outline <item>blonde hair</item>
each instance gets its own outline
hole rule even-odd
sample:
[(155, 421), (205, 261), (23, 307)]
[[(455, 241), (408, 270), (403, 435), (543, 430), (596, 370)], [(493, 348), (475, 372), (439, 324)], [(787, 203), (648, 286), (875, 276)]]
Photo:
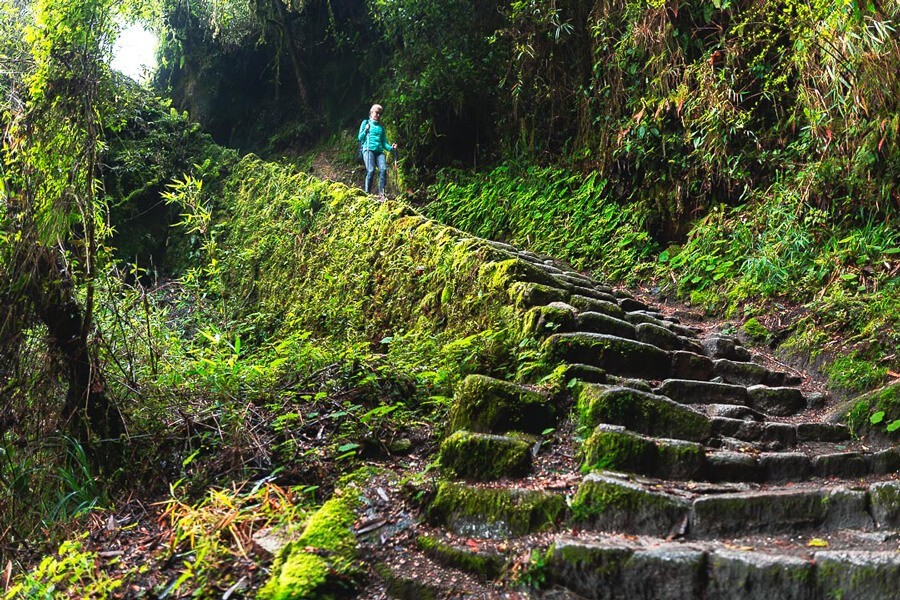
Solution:
[(373, 104), (369, 111), (370, 119), (372, 116), (376, 111), (376, 109), (379, 113), (383, 112), (383, 107), (379, 104)]

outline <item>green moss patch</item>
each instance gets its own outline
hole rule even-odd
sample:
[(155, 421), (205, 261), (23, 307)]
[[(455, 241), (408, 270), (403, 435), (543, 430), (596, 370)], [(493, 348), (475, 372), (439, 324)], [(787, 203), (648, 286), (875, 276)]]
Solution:
[(657, 459), (657, 449), (655, 443), (651, 440), (628, 431), (621, 427), (616, 427), (603, 424), (597, 426), (592, 434), (585, 442), (582, 449), (583, 456), (581, 469), (585, 472), (596, 470), (613, 470), (649, 474), (654, 470)]
[(710, 437), (710, 421), (706, 416), (688, 407), (681, 405), (661, 396), (629, 388), (587, 384), (582, 384), (576, 387), (576, 404), (580, 422), (584, 425), (593, 427), (601, 423), (620, 425), (634, 431), (654, 436), (665, 437), (691, 441), (702, 442)]
[(473, 433), (466, 431), (457, 431), (442, 442), (440, 452), (440, 461), (442, 469), (451, 476), (475, 480), (488, 480), (525, 475), (531, 468), (531, 443), (523, 439), (512, 437)]
[(483, 433), (503, 433), (509, 431), (521, 431), (538, 434), (548, 428), (554, 427), (556, 422), (556, 410), (554, 405), (541, 394), (528, 388), (482, 375), (470, 375), (461, 382), (456, 392), (450, 418), (450, 431), (463, 429)]
[(261, 600), (287, 600), (297, 598), (331, 598), (345, 591), (346, 583), (357, 574), (354, 558), (356, 544), (352, 526), (356, 518), (354, 510), (359, 501), (349, 494), (336, 492), (310, 519), (300, 537), (286, 545), (279, 553), (272, 568), (272, 575), (257, 597)]
[(546, 492), (517, 489), (482, 488), (449, 482), (443, 482), (438, 486), (437, 495), (428, 509), (428, 515), (432, 520), (446, 525), (459, 535), (481, 536), (495, 539), (523, 535), (548, 528), (562, 518), (566, 511), (566, 502), (564, 496)]
[(423, 535), (417, 538), (417, 545), (428, 555), (442, 564), (490, 579), (499, 577), (506, 561), (502, 555), (485, 552), (474, 552), (468, 549), (455, 547), (445, 543), (433, 537)]
[(599, 529), (608, 530), (625, 530), (632, 532), (664, 535), (668, 533), (685, 518), (689, 510), (689, 504), (685, 501), (660, 493), (647, 491), (638, 485), (592, 473), (585, 478), (572, 500), (573, 518), (577, 521), (588, 522)]

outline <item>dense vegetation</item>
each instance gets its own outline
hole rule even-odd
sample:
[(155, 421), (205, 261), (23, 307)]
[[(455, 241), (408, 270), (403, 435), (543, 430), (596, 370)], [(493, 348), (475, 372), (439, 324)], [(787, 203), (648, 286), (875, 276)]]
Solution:
[[(662, 1), (260, 0), (112, 3), (107, 0), (0, 0), (0, 75), (3, 128), (0, 195), (0, 567), (13, 560), (18, 573), (67, 538), (59, 554), (19, 581), (18, 593), (46, 593), (74, 576), (83, 595), (102, 595), (143, 576), (136, 570), (115, 579), (99, 572), (73, 532), (129, 489), (165, 503), (165, 516), (178, 533), (171, 550), (197, 556), (173, 581), (174, 592), (220, 594), (236, 581), (221, 571), (248, 531), (297, 519), (323, 503), (358, 459), (409, 443), (415, 424), (438, 428), (455, 382), (473, 372), (533, 379), (537, 352), (516, 323), (496, 249), (472, 236), (504, 241), (559, 257), (584, 270), (733, 317), (751, 338), (818, 366), (838, 394), (853, 395), (880, 387), (900, 371), (900, 43), (896, 32), (900, 2), (717, 0)], [(357, 191), (298, 172), (318, 155), (349, 164), (359, 121), (373, 101), (384, 103), (390, 138), (401, 143), (395, 178), (431, 222), (400, 203), (377, 204)], [(147, 88), (109, 71), (109, 52), (121, 23), (137, 19), (161, 35), (160, 68)], [(857, 403), (851, 415), (857, 429), (895, 424), (900, 412), (895, 396), (875, 393)], [(217, 528), (224, 513), (236, 524), (227, 541)]]

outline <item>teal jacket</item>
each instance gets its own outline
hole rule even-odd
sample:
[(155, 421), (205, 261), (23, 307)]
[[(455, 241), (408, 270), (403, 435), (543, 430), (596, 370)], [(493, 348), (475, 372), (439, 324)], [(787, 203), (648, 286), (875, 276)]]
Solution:
[[(358, 135), (359, 142), (363, 144), (362, 149), (377, 152), (392, 151), (391, 145), (387, 140), (384, 127), (378, 122), (370, 119), (365, 119), (361, 124)], [(366, 132), (366, 125), (369, 124), (369, 131), (367, 136)]]

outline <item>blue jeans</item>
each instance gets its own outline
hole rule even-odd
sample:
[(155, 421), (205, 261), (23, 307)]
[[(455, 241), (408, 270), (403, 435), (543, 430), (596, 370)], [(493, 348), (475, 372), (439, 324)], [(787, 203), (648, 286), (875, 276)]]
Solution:
[(365, 189), (365, 193), (370, 193), (375, 167), (379, 169), (379, 181), (378, 188), (379, 194), (383, 194), (386, 183), (386, 158), (384, 152), (374, 152), (366, 149), (363, 153), (366, 170)]

